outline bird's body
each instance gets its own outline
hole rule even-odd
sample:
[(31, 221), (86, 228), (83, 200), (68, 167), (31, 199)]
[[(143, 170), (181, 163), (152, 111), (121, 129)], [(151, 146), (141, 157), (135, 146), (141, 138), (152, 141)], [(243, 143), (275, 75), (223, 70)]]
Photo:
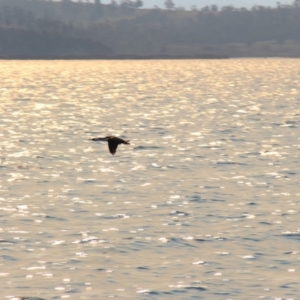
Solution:
[(107, 141), (108, 143), (109, 150), (112, 155), (114, 155), (116, 152), (117, 148), (119, 144), (129, 144), (129, 141), (126, 141), (120, 138), (112, 136), (107, 136), (104, 138), (93, 138), (89, 140), (96, 141)]

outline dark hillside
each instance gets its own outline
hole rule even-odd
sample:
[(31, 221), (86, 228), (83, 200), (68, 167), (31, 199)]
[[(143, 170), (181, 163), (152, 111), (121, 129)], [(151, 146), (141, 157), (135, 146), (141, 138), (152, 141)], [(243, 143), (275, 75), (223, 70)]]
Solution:
[(116, 55), (124, 57), (167, 57), (174, 56), (179, 57), (224, 56), (287, 56), (300, 57), (300, 0), (295, 0), (292, 5), (280, 5), (276, 8), (256, 6), (249, 10), (244, 8), (237, 8), (230, 6), (220, 8), (216, 6), (206, 7), (200, 10), (186, 11), (182, 10), (138, 9), (124, 5), (124, 3), (138, 3), (133, 1), (105, 5), (85, 2), (30, 0), (0, 0), (0, 56), (7, 57), (14, 55), (19, 55), (72, 57), (76, 56), (89, 57), (102, 57), (108, 55)]
[(98, 42), (95, 42), (89, 39), (78, 37), (73, 37), (67, 34), (52, 32), (35, 31), (21, 28), (8, 28), (0, 27), (0, 39), (1, 43), (0, 54), (0, 58), (59, 58), (101, 56), (110, 55), (114, 52), (109, 48), (104, 46)]

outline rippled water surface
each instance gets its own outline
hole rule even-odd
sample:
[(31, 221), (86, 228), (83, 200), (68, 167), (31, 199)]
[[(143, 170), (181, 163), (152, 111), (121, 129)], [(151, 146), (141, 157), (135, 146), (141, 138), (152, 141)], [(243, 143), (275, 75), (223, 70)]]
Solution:
[[(131, 299), (300, 299), (300, 179), (299, 175), (300, 61), (290, 59), (246, 60), (171, 61), (0, 61), (0, 88), (0, 291), (2, 299), (18, 299), (17, 297), (37, 297), (45, 299), (103, 299), (111, 297)], [(131, 140), (131, 145), (121, 145), (114, 157), (110, 154), (106, 143), (88, 141), (93, 137), (100, 137), (109, 134)]]

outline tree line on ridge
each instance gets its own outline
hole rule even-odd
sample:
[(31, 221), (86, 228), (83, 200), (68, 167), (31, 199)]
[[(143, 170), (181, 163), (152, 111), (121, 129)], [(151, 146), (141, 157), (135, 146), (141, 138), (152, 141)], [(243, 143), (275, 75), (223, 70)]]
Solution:
[(111, 4), (101, 4), (101, 1), (91, 2), (85, 2), (33, 0), (0, 0), (0, 57), (22, 56), (35, 57), (49, 56), (66, 58), (79, 56), (96, 57), (116, 55), (149, 56), (164, 55), (189, 57), (206, 54), (232, 56), (300, 56), (300, 0), (295, 0), (291, 5), (283, 5), (278, 2), (277, 7), (254, 6), (250, 9), (229, 6), (219, 7), (215, 5), (204, 7), (200, 9), (193, 7), (189, 11), (176, 7), (173, 0), (165, 0), (165, 9), (156, 8), (150, 9), (144, 9), (142, 0), (132, 1), (123, 0), (119, 2), (112, 0)]

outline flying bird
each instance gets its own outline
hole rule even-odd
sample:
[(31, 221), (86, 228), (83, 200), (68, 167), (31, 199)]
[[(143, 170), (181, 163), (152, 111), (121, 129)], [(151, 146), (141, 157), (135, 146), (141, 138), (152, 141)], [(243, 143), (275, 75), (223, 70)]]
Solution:
[(112, 136), (107, 136), (104, 138), (93, 138), (89, 140), (96, 141), (107, 141), (108, 143), (109, 150), (112, 155), (114, 155), (116, 152), (117, 148), (119, 144), (125, 144), (129, 145), (130, 144), (129, 141), (126, 141), (120, 138)]

